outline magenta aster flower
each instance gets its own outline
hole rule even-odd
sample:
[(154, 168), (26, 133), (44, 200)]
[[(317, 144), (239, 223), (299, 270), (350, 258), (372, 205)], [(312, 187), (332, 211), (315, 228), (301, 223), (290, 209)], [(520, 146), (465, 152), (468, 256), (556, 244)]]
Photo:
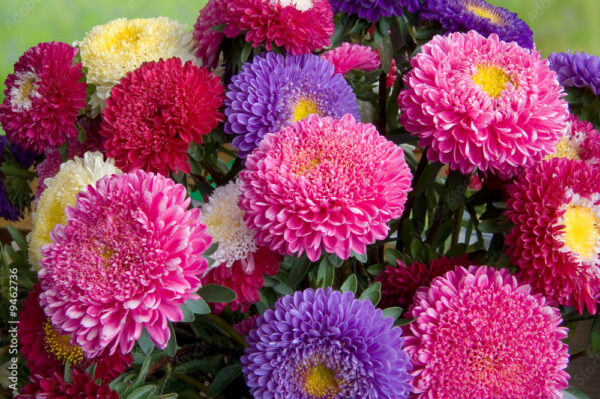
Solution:
[(270, 51), (276, 46), (281, 47), (290, 53), (295, 55), (309, 53), (330, 45), (330, 38), (334, 30), (333, 13), (329, 0), (229, 0), (224, 2), (225, 35), (231, 38), (236, 37), (245, 32), (245, 40), (256, 47), (263, 43), (266, 49)]
[(406, 330), (406, 351), (410, 354), (413, 365), (413, 383), (415, 398), (451, 398), (456, 399), (487, 398), (554, 399), (562, 398), (561, 391), (567, 387), (568, 375), (565, 371), (569, 357), (567, 346), (562, 341), (567, 335), (567, 328), (559, 326), (562, 320), (558, 309), (547, 306), (542, 296), (531, 294), (529, 285), (519, 285), (515, 277), (510, 275), (506, 269), (499, 270), (484, 266), (466, 268), (460, 267), (434, 280), (429, 288), (422, 288), (417, 292), (411, 317), (416, 319)]
[(249, 335), (250, 331), (251, 331), (256, 328), (257, 320), (260, 316), (258, 315), (253, 315), (248, 318), (234, 324), (233, 326), (234, 328), (240, 335), (245, 336)]
[(133, 362), (133, 358), (130, 354), (124, 355), (117, 352), (112, 355), (104, 353), (93, 359), (86, 358), (81, 347), (70, 344), (70, 336), (61, 334), (55, 329), (50, 321), (43, 312), (39, 303), (40, 285), (39, 282), (29, 294), (23, 305), (19, 318), (20, 323), (18, 332), (21, 354), (27, 361), (27, 366), (31, 374), (48, 376), (54, 373), (62, 373), (67, 362), (73, 370), (84, 372), (92, 363), (96, 363), (94, 379), (100, 379), (106, 382), (110, 382), (124, 371)]
[(585, 305), (590, 313), (596, 313), (596, 306), (600, 293), (600, 223), (600, 169), (598, 165), (562, 158), (556, 158), (544, 161), (527, 170), (513, 185), (509, 186), (506, 216), (515, 226), (506, 238), (507, 253), (520, 268), (519, 279), (532, 285), (535, 290), (545, 295), (552, 305), (574, 306), (581, 314)]
[(422, 47), (422, 52), (411, 60), (413, 70), (403, 78), (408, 89), (401, 92), (398, 100), (402, 111), (400, 119), (406, 129), (415, 134), (419, 139), (419, 145), (427, 148), (428, 159), (449, 164), (450, 168), (468, 174), (476, 168), (494, 173), (503, 178), (512, 177), (520, 167), (533, 165), (554, 149), (569, 116), (566, 102), (561, 99), (563, 91), (554, 73), (549, 70), (547, 61), (541, 59), (537, 51), (523, 49), (513, 42), (507, 43), (500, 41), (495, 33), (487, 39), (474, 31), (466, 33), (453, 33), (446, 36), (437, 36)]
[(452, 258), (442, 257), (438, 259), (432, 260), (429, 266), (423, 263), (415, 262), (408, 266), (397, 259), (397, 267), (387, 265), (382, 274), (377, 276), (375, 280), (381, 282), (381, 299), (378, 305), (383, 308), (398, 306), (404, 309), (408, 309), (413, 302), (413, 298), (418, 289), (423, 286), (428, 286), (434, 278), (442, 275), (458, 266), (466, 266), (475, 265), (476, 263), (470, 260), (466, 254), (458, 258)]
[(58, 42), (41, 43), (27, 50), (15, 64), (13, 74), (8, 75), (5, 82), (6, 87), (4, 101), (0, 106), (0, 124), (11, 141), (28, 150), (40, 153), (49, 147), (59, 147), (67, 137), (76, 137), (78, 133), (76, 126), (76, 118), (80, 110), (85, 107), (86, 91), (87, 85), (81, 81), (83, 76), (81, 63), (73, 64), (77, 49), (65, 43)]
[(200, 277), (206, 270), (208, 265), (202, 254), (212, 241), (206, 233), (199, 209), (187, 210), (190, 203), (185, 187), (167, 178), (139, 170), (129, 174), (106, 176), (78, 196), (76, 206), (67, 208), (67, 225), (57, 225), (51, 233), (52, 244), (42, 247), (42, 268), (38, 274), (44, 291), (40, 297), (40, 302), (52, 323), (62, 332), (71, 334), (71, 344), (81, 346), (86, 356), (95, 357), (107, 350), (112, 354), (118, 349), (123, 354), (130, 353), (144, 326), (158, 347), (165, 348), (170, 336), (168, 321), (180, 321), (184, 317), (180, 307), (186, 300), (198, 298), (195, 293), (201, 284)]
[(105, 384), (99, 385), (95, 383), (88, 373), (72, 370), (72, 382), (66, 382), (61, 374), (55, 373), (48, 377), (35, 377), (31, 378), (31, 382), (25, 386), (21, 394), (17, 396), (17, 399), (119, 399), (117, 392), (111, 390), (109, 386)]
[(330, 62), (334, 67), (335, 72), (344, 75), (349, 71), (353, 69), (358, 69), (366, 71), (372, 71), (378, 69), (380, 66), (379, 54), (371, 48), (372, 47), (344, 42), (342, 45), (331, 50), (325, 52), (320, 56)]
[(387, 222), (401, 216), (410, 186), (411, 176), (402, 149), (378, 134), (373, 125), (358, 123), (348, 114), (338, 120), (314, 115), (284, 128), (276, 134), (267, 134), (246, 161), (246, 169), (240, 174), (241, 208), (245, 211), (244, 220), (250, 229), (255, 230), (258, 244), (267, 246), (283, 254), (305, 254), (313, 261), (319, 259), (322, 249), (345, 259), (353, 252), (360, 254), (365, 253), (367, 244), (386, 237), (389, 229)]
[(596, 163), (600, 163), (600, 135), (590, 122), (584, 121), (580, 121), (575, 115), (571, 115), (567, 124), (567, 128), (562, 137), (556, 145), (555, 152), (547, 155), (546, 159), (558, 157), (563, 158), (573, 159)]
[(223, 16), (224, 11), (223, 0), (209, 0), (207, 4), (200, 10), (199, 15), (194, 26), (193, 36), (197, 43), (197, 47), (196, 56), (201, 59), (204, 65), (212, 68), (216, 68), (219, 60), (219, 52), (220, 45), (224, 37), (223, 33), (218, 31), (213, 28), (225, 22)]
[(187, 150), (191, 142), (201, 143), (203, 135), (208, 134), (224, 118), (219, 109), (223, 103), (223, 87), (219, 78), (215, 77), (205, 68), (199, 68), (189, 61), (183, 65), (179, 57), (155, 62), (147, 62), (136, 70), (127, 74), (112, 90), (105, 109), (100, 134), (106, 138), (105, 146), (109, 157), (114, 158), (118, 167), (125, 171), (139, 169), (168, 175), (169, 170), (190, 173)]

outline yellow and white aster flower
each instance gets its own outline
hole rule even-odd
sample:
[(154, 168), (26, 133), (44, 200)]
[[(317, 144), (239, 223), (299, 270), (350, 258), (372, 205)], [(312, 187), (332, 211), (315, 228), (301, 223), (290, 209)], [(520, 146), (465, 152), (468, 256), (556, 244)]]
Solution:
[(87, 70), (87, 82), (96, 86), (96, 92), (91, 96), (92, 116), (97, 115), (104, 107), (105, 101), (109, 97), (111, 88), (119, 82), (127, 73), (136, 69), (145, 62), (178, 57), (184, 62), (191, 60), (198, 61), (194, 54), (195, 48), (195, 42), (191, 31), (186, 31), (186, 25), (165, 17), (134, 19), (129, 20), (124, 18), (117, 19), (103, 25), (95, 26), (82, 40), (73, 44), (79, 47), (82, 64)]
[(46, 188), (38, 200), (36, 208), (32, 215), (33, 227), (28, 236), (29, 246), (29, 257), (34, 270), (40, 270), (39, 264), (41, 260), (41, 249), (43, 245), (51, 243), (50, 233), (57, 224), (66, 224), (67, 218), (65, 211), (66, 207), (75, 205), (77, 194), (106, 175), (121, 174), (121, 170), (116, 167), (113, 159), (104, 160), (103, 154), (99, 152), (86, 152), (83, 158), (77, 157), (62, 164), (59, 171), (54, 177), (45, 179)]

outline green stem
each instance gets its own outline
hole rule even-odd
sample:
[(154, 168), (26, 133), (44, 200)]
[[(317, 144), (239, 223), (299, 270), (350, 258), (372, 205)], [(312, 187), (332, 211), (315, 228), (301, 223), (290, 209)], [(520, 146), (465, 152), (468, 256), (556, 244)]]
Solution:
[(218, 315), (212, 314), (207, 314), (206, 317), (208, 318), (218, 326), (227, 332), (231, 337), (233, 339), (244, 348), (249, 347), (246, 341), (231, 325)]
[(460, 233), (462, 225), (462, 221), (464, 213), (464, 210), (465, 206), (463, 201), (459, 207), (459, 208), (456, 213), (455, 216), (452, 235), (451, 246), (456, 246), (454, 245), (458, 244)]

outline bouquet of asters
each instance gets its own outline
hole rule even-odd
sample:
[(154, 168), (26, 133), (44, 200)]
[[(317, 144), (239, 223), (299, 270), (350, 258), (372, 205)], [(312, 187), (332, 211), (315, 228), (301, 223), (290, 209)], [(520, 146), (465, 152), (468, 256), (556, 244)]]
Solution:
[[(169, 18), (119, 19), (92, 28), (79, 42), (43, 42), (24, 52), (6, 79), (0, 121), (2, 127), (0, 200), (2, 216), (13, 221), (31, 213), (30, 231), (7, 226), (9, 237), (1, 254), (2, 391), (20, 398), (229, 398), (284, 399), (485, 398), (546, 399), (585, 395), (569, 385), (568, 360), (600, 353), (600, 135), (600, 58), (583, 53), (556, 53), (544, 60), (534, 46), (531, 29), (515, 14), (480, 0), (210, 0), (200, 12), (193, 30)], [(583, 348), (568, 348), (577, 324), (585, 333)]]

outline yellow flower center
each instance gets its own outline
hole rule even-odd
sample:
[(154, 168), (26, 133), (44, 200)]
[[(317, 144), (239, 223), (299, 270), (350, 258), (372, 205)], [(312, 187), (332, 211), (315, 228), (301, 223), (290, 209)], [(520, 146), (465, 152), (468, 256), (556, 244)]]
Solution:
[(34, 81), (34, 79), (33, 78), (29, 78), (23, 82), (20, 88), (22, 93), (22, 97), (24, 98), (28, 98), (30, 93), (34, 87), (33, 85)]
[(563, 215), (563, 222), (564, 226), (563, 233), (563, 239), (566, 245), (574, 252), (584, 259), (597, 259), (596, 246), (600, 237), (599, 222), (598, 218), (593, 210), (585, 206), (570, 206)]
[(57, 332), (48, 319), (46, 321), (43, 328), (44, 334), (44, 346), (47, 351), (55, 356), (58, 361), (65, 364), (68, 360), (71, 366), (78, 364), (83, 360), (83, 352), (82, 348), (78, 346), (74, 346), (69, 343), (70, 339), (70, 334), (62, 335)]
[(107, 51), (111, 51), (118, 52), (124, 49), (137, 42), (141, 39), (143, 32), (143, 27), (136, 25), (124, 25), (118, 30), (112, 34), (107, 35), (104, 38), (106, 49)]
[(318, 114), (318, 107), (316, 102), (314, 99), (303, 97), (295, 104), (294, 108), (293, 117), (293, 121), (296, 122), (301, 120), (312, 114)]
[(547, 155), (545, 159), (549, 160), (555, 158), (563, 158), (575, 160), (580, 160), (579, 152), (577, 147), (573, 145), (572, 141), (567, 137), (563, 137), (556, 145), (555, 149), (556, 149), (555, 153)]
[(308, 163), (301, 164), (299, 165), (297, 173), (300, 174), (305, 174), (309, 172), (322, 162), (320, 158), (313, 158), (315, 159), (311, 159)]
[(324, 398), (331, 397), (338, 392), (338, 381), (336, 380), (334, 371), (327, 368), (322, 364), (320, 363), (314, 366), (313, 366), (307, 370), (304, 385), (304, 392), (316, 398)]
[(479, 66), (476, 74), (472, 76), (473, 81), (481, 87), (490, 97), (495, 98), (499, 97), (501, 93), (506, 87), (507, 83), (512, 82), (510, 76), (500, 67), (493, 65), (491, 66)]
[(493, 23), (497, 25), (502, 25), (503, 21), (496, 13), (489, 9), (471, 4), (466, 4), (465, 7), (466, 9), (476, 15), (489, 20)]

